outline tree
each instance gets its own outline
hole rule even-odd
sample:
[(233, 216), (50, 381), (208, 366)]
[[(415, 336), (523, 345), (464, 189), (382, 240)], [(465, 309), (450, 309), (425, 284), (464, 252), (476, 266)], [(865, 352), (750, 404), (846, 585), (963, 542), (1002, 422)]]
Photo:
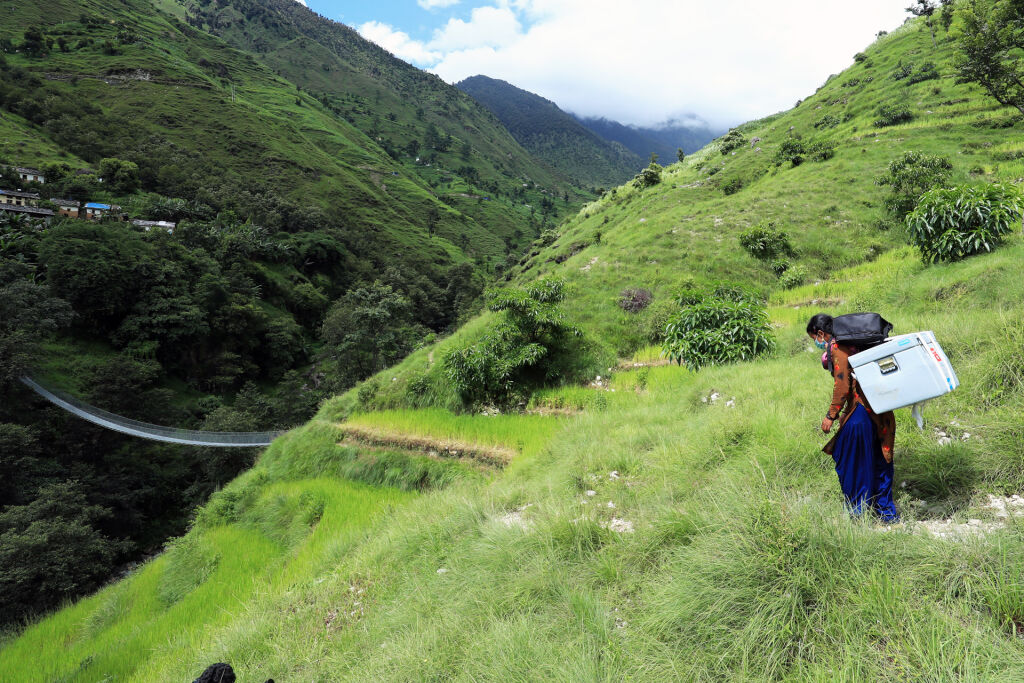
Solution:
[(916, 0), (915, 4), (906, 8), (906, 11), (918, 17), (924, 17), (927, 25), (930, 31), (934, 48), (936, 45), (936, 40), (932, 17), (939, 6), (932, 0)]
[(39, 57), (44, 56), (47, 52), (47, 42), (41, 30), (37, 27), (32, 26), (23, 32), (24, 39), (21, 48), (28, 56)]
[(683, 162), (685, 157), (685, 154), (683, 149), (681, 148), (677, 148), (677, 159), (679, 162)]
[(91, 505), (77, 482), (67, 481), (45, 485), (38, 490), (35, 500), (26, 505), (8, 506), (0, 515), (0, 613), (7, 622), (26, 617), (57, 605), (61, 601), (95, 588), (109, 575), (110, 564), (120, 551), (120, 545), (97, 530), (97, 523), (111, 515), (110, 510), (101, 506)]
[(340, 370), (349, 385), (390, 365), (411, 351), (427, 331), (411, 322), (411, 305), (409, 300), (390, 286), (378, 281), (371, 285), (352, 290), (339, 299), (327, 313), (321, 331), (321, 338), (332, 350), (340, 365)]
[(948, 179), (953, 166), (947, 158), (935, 155), (928, 155), (918, 151), (907, 151), (899, 158), (892, 161), (886, 174), (876, 179), (876, 184), (880, 186), (891, 186), (891, 192), (885, 200), (885, 206), (900, 219), (913, 210), (922, 194), (931, 189), (944, 183)]
[(1015, 107), (1024, 115), (1024, 64), (1019, 51), (1024, 49), (1024, 4), (1020, 0), (969, 0), (957, 9), (964, 25), (956, 36), (958, 51), (955, 60), (958, 83), (977, 83), (1002, 105)]
[(9, 267), (0, 268), (0, 387), (14, 383), (28, 371), (40, 350), (40, 344), (48, 335), (69, 324), (72, 317), (72, 310), (65, 301), (50, 296), (46, 288), (27, 279), (28, 271), (19, 272), (19, 265), (11, 262)]
[(103, 158), (100, 163), (99, 169), (100, 175), (113, 192), (121, 194), (128, 194), (138, 189), (140, 183), (139, 178), (139, 166), (133, 162), (114, 158)]

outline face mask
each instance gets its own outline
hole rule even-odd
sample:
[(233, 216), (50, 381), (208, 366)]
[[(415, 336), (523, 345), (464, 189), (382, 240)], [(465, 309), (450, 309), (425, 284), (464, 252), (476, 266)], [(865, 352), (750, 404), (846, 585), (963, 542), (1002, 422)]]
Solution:
[(824, 350), (827, 346), (827, 342), (822, 340), (815, 340), (815, 345), (820, 349)]

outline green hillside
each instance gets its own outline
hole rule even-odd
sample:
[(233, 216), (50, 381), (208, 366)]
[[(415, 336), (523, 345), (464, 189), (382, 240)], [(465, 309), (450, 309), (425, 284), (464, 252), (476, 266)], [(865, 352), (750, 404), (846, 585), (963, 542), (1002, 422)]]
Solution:
[[(513, 290), (491, 297), (504, 304), (323, 405), (314, 419), (281, 438), (197, 512), (191, 531), (128, 576), (8, 636), (0, 648), (0, 681), (191, 680), (213, 661), (231, 662), (242, 680), (776, 680), (871, 681), (1018, 680), (1024, 675), (1022, 566), (1024, 466), (1020, 354), (1024, 349), (1024, 237), (1016, 229), (995, 252), (928, 266), (886, 203), (892, 187), (875, 184), (892, 162), (912, 150), (949, 159), (946, 184), (1024, 181), (1020, 113), (952, 79), (953, 45), (941, 27), (935, 44), (920, 20), (878, 39), (853, 64), (791, 110), (745, 125), (647, 182), (615, 188), (542, 237), (506, 278)], [(896, 501), (905, 523), (890, 527), (846, 515), (819, 427), (831, 384), (803, 330), (811, 313), (880, 310), (902, 331), (934, 330), (959, 374), (962, 387), (928, 406), (922, 432), (904, 409), (897, 412)], [(659, 362), (656, 347), (678, 293), (724, 280), (758, 289), (766, 298), (776, 350), (755, 360), (695, 370)], [(484, 346), (513, 321), (534, 316), (548, 342), (569, 324), (579, 329), (580, 362), (512, 406), (463, 401), (453, 384), (449, 353)], [(756, 260), (740, 244), (743, 231), (770, 221), (789, 236), (783, 263)], [(651, 304), (633, 314), (620, 305), (625, 289), (650, 291)], [(556, 286), (534, 284), (552, 274), (569, 283), (558, 320)], [(884, 126), (892, 107), (906, 104), (911, 119)]]
[(617, 185), (632, 177), (643, 164), (642, 158), (620, 145), (601, 138), (583, 127), (575, 118), (561, 110), (555, 103), (500, 80), (478, 75), (463, 80), (455, 86), (492, 111), (518, 141), (529, 151), (569, 177), (577, 178), (581, 184), (604, 187)]

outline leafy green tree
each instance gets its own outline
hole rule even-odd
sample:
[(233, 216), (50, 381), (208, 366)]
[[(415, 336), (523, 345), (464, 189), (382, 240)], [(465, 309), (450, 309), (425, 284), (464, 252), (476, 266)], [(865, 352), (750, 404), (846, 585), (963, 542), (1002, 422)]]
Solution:
[(492, 292), (488, 306), (491, 311), (503, 314), (482, 337), (448, 353), (444, 360), (446, 375), (466, 405), (471, 406), (483, 403), (512, 404), (523, 399), (530, 389), (549, 383), (577, 379), (587, 362), (580, 331), (566, 322), (559, 305), (566, 295), (564, 282), (553, 277), (531, 283), (524, 288), (504, 288)]
[(25, 30), (23, 34), (23, 41), (20, 48), (28, 55), (34, 57), (39, 57), (44, 56), (47, 52), (47, 42), (45, 37), (41, 30), (37, 27), (33, 26)]
[(681, 148), (677, 148), (677, 161), (679, 162), (683, 162), (685, 158), (685, 154), (683, 149)]
[(680, 309), (669, 318), (665, 327), (662, 354), (672, 360), (696, 370), (706, 366), (745, 361), (775, 351), (776, 344), (768, 315), (762, 303), (752, 300), (751, 293), (744, 288), (721, 285), (712, 290), (692, 290), (685, 292), (679, 297)]
[(115, 158), (103, 158), (99, 166), (99, 173), (105, 184), (114, 192), (120, 194), (128, 194), (138, 189), (140, 185), (139, 174), (139, 168), (136, 163)]
[(111, 515), (110, 509), (90, 504), (78, 482), (65, 481), (41, 486), (31, 504), (7, 506), (0, 515), (0, 612), (6, 621), (27, 617), (53, 607), (61, 601), (95, 588), (108, 576), (111, 563), (120, 551), (120, 545), (103, 534), (97, 525)]
[(785, 256), (792, 256), (794, 252), (786, 232), (778, 229), (773, 221), (764, 221), (745, 230), (739, 236), (740, 245), (757, 260), (770, 261)]
[(878, 177), (875, 182), (881, 186), (889, 186), (891, 190), (884, 205), (900, 219), (913, 210), (922, 194), (946, 181), (952, 170), (952, 165), (948, 158), (935, 155), (929, 155), (919, 151), (907, 151), (900, 157), (891, 162), (885, 175)]
[(633, 179), (633, 185), (641, 190), (661, 183), (661, 173), (663, 169), (660, 165), (653, 161)]
[(917, 207), (906, 219), (913, 242), (920, 248), (923, 260), (928, 263), (939, 261), (957, 261), (974, 254), (993, 251), (1021, 222), (1024, 205), (1024, 195), (1016, 186), (1001, 184), (982, 186), (962, 186), (932, 189), (923, 195)]
[(411, 322), (411, 306), (409, 300), (391, 287), (379, 282), (350, 291), (338, 300), (327, 312), (321, 331), (321, 337), (339, 363), (339, 373), (345, 378), (345, 385), (350, 385), (392, 364), (412, 350), (427, 331)]
[(930, 31), (934, 48), (936, 45), (936, 41), (934, 28), (932, 18), (938, 8), (938, 4), (932, 0), (915, 0), (914, 4), (906, 8), (906, 12), (913, 14), (915, 16), (925, 18), (925, 22)]
[(1024, 115), (1024, 63), (1021, 52), (1024, 48), (1024, 9), (1020, 0), (967, 0), (958, 6), (957, 12), (963, 22), (955, 38), (958, 51), (955, 61), (958, 83), (975, 83), (981, 86), (1002, 105), (1014, 107)]
[(6, 387), (14, 383), (29, 370), (41, 351), (41, 344), (49, 335), (70, 324), (72, 317), (71, 307), (64, 301), (51, 296), (45, 286), (37, 284), (27, 279), (28, 269), (18, 264), (4, 260), (5, 267), (0, 268), (0, 387)]

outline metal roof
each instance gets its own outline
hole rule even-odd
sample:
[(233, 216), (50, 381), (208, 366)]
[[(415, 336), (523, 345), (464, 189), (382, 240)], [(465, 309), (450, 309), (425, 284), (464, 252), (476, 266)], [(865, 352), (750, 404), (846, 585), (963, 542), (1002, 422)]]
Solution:
[(3, 204), (0, 204), (0, 211), (4, 211), (39, 216), (52, 216), (55, 214), (52, 210), (26, 206), (19, 206)]
[(19, 191), (11, 190), (0, 190), (0, 194), (16, 197), (19, 197), (33, 199), (39, 199), (40, 195), (37, 193), (26, 192), (18, 190)]
[(112, 206), (107, 204), (91, 202), (85, 204), (85, 208), (88, 208), (104, 210), (112, 210)]

